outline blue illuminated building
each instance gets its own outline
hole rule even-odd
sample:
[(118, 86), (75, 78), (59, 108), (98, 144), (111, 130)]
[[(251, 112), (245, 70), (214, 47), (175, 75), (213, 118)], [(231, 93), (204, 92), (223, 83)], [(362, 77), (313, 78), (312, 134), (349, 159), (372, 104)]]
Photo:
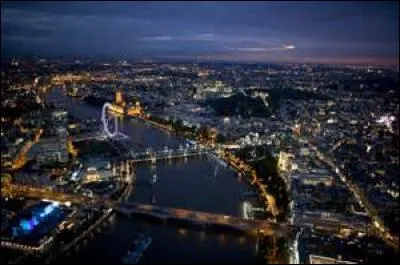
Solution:
[(23, 234), (27, 234), (34, 230), (38, 225), (50, 215), (54, 212), (54, 210), (58, 208), (58, 205), (55, 203), (51, 203), (44, 206), (43, 204), (36, 208), (37, 209), (32, 210), (32, 215), (28, 218), (24, 218), (20, 220), (19, 225), (12, 228), (12, 232), (13, 236), (17, 236), (21, 233)]
[(8, 242), (8, 243), (21, 246), (38, 248), (46, 242), (46, 244), (50, 244), (52, 238), (57, 229), (57, 226), (67, 217), (71, 210), (61, 205), (57, 202), (41, 201), (25, 208), (16, 215), (9, 224), (8, 228), (3, 231), (2, 236), (2, 242)]

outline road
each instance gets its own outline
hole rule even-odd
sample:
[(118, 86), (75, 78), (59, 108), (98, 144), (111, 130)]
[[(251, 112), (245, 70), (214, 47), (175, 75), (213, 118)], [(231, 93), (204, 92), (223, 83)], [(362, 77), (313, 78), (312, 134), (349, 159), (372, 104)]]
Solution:
[[(345, 175), (333, 161), (325, 155), (319, 151), (317, 147), (311, 143), (306, 139), (301, 139), (308, 143), (312, 150), (316, 151), (317, 158), (323, 162), (330, 167), (330, 169), (338, 175), (342, 182), (346, 185), (349, 190), (355, 197), (357, 201), (366, 211), (368, 215), (371, 219), (375, 228), (376, 234), (380, 237), (389, 245), (399, 250), (399, 240), (398, 236), (393, 235), (389, 233), (389, 229), (385, 227), (383, 220), (378, 216), (378, 212), (375, 208), (364, 195), (363, 191), (359, 187), (353, 183), (349, 177)], [(300, 140), (295, 138), (294, 138), (296, 140)]]
[(34, 144), (38, 142), (43, 132), (43, 129), (39, 128), (40, 129), (36, 129), (34, 139), (32, 140), (28, 140), (24, 146), (23, 146), (18, 154), (12, 164), (12, 169), (15, 170), (22, 168), (26, 163), (27, 161), (27, 154), (28, 152)]

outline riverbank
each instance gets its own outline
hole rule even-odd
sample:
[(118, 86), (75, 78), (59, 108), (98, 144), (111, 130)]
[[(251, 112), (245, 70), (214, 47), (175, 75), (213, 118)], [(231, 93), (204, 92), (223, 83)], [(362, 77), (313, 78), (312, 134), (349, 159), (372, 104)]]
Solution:
[(49, 256), (45, 261), (45, 264), (50, 264), (50, 263), (55, 261), (60, 258), (63, 254), (67, 253), (71, 248), (75, 246), (83, 239), (88, 235), (96, 228), (103, 223), (108, 216), (112, 213), (112, 209), (105, 209), (100, 217), (92, 224), (88, 227), (77, 237), (71, 242), (63, 247), (57, 251), (52, 250)]
[[(153, 249), (142, 258), (144, 263), (160, 263), (169, 262), (174, 263), (213, 262), (230, 263), (234, 262), (247, 263), (255, 263), (259, 256), (254, 238), (236, 235), (211, 233), (189, 229), (171, 227), (145, 221), (131, 220), (116, 215), (113, 223), (105, 230), (93, 239), (89, 238), (87, 244), (81, 244), (78, 251), (71, 251), (69, 256), (61, 260), (66, 263), (117, 263), (126, 250), (132, 240), (132, 236), (138, 231), (146, 233), (152, 236), (154, 241)], [(178, 160), (174, 162), (158, 163), (154, 165), (138, 165), (132, 191), (127, 201), (175, 208), (194, 209), (207, 212), (224, 214), (239, 217), (243, 217), (243, 207), (240, 195), (253, 189), (237, 176), (236, 172), (207, 157), (199, 157), (198, 159)], [(149, 147), (153, 150), (161, 150), (166, 146), (170, 148), (178, 148), (186, 143), (180, 139), (189, 139), (173, 131), (167, 131), (135, 118), (120, 119), (119, 127), (121, 131), (130, 137), (130, 146), (138, 152), (145, 152)], [(101, 107), (94, 107), (89, 104), (79, 102), (68, 105), (68, 112), (80, 118), (97, 119), (101, 116)], [(152, 184), (148, 183), (156, 173), (158, 182)], [(224, 254), (229, 250), (233, 254), (228, 257)], [(194, 133), (192, 138), (199, 145)], [(215, 177), (215, 168), (218, 169)]]
[[(237, 157), (228, 149), (220, 148), (221, 144), (217, 144), (218, 150), (215, 143), (209, 139), (205, 138), (202, 134), (199, 133), (200, 130), (194, 130), (194, 134), (197, 137), (192, 137), (188, 139), (184, 138), (186, 141), (190, 141), (194, 142), (196, 146), (203, 146), (206, 148), (213, 150), (220, 160), (224, 161), (238, 174), (245, 177), (246, 182), (252, 186), (255, 186), (258, 196), (263, 202), (264, 207), (265, 211), (270, 211), (274, 219), (276, 219), (280, 212), (277, 207), (275, 197), (267, 192), (267, 186), (264, 184), (262, 182), (258, 176), (259, 172), (253, 168), (253, 166), (249, 164)], [(158, 122), (147, 119), (136, 117), (158, 128), (165, 129), (169, 132), (173, 132), (183, 138), (185, 134), (182, 135), (182, 130), (177, 130), (173, 125), (167, 126), (161, 123), (162, 119), (158, 118), (155, 119), (160, 121)], [(192, 128), (187, 127), (180, 124), (178, 128), (184, 127), (184, 131), (192, 130)], [(169, 123), (169, 121), (164, 121), (165, 123)]]

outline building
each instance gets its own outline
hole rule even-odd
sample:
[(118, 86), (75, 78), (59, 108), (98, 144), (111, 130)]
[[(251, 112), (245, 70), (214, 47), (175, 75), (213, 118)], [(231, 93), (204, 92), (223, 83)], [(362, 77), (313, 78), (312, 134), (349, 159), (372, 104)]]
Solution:
[(54, 137), (49, 137), (43, 138), (35, 145), (31, 149), (28, 154), (31, 158), (35, 158), (38, 164), (46, 164), (58, 162), (63, 163), (67, 163), (69, 158), (68, 153), (68, 138), (67, 140), (68, 134), (66, 128), (59, 127), (56, 131), (57, 131), (57, 135)]
[(303, 185), (310, 185), (315, 186), (322, 183), (323, 184), (326, 186), (331, 186), (333, 183), (333, 177), (329, 175), (310, 174), (306, 174), (302, 176), (301, 180)]
[(315, 229), (330, 231), (334, 233), (341, 233), (351, 229), (354, 232), (359, 232), (366, 233), (370, 232), (370, 226), (368, 225), (369, 221), (368, 217), (362, 216), (353, 216), (340, 213), (329, 212), (323, 211), (305, 211), (299, 212), (297, 211), (295, 219), (297, 224)]
[(68, 121), (68, 112), (64, 110), (60, 109), (54, 111), (50, 113), (51, 117), (51, 120), (52, 124), (62, 125)]
[(123, 99), (122, 93), (121, 91), (117, 91), (116, 94), (115, 98), (115, 102), (116, 104), (121, 106), (124, 105), (125, 105), (125, 103)]
[(233, 88), (225, 84), (221, 81), (217, 80), (213, 82), (209, 82), (198, 84), (194, 84), (195, 89), (195, 93), (193, 95), (194, 99), (200, 100), (207, 99), (225, 97), (229, 97), (233, 95)]
[(282, 151), (281, 150), (279, 154), (278, 165), (278, 169), (282, 172), (286, 172), (291, 170), (291, 161), (292, 155), (288, 153)]
[(87, 170), (86, 174), (83, 180), (84, 183), (100, 181), (102, 178), (97, 171), (97, 168), (95, 167), (88, 167)]
[(217, 130), (216, 128), (212, 128), (209, 130), (209, 134), (208, 134), (210, 139), (213, 144), (215, 144), (216, 139), (217, 135)]
[(17, 214), (10, 220), (9, 225), (2, 232), (1, 243), (1, 247), (19, 250), (31, 253), (44, 253), (50, 248), (54, 241), (54, 232), (56, 231), (58, 224), (64, 220), (68, 214), (69, 210), (57, 202), (46, 202), (42, 201), (37, 204), (27, 207)]
[(137, 101), (135, 104), (133, 104), (129, 109), (128, 107), (127, 113), (128, 115), (133, 116), (138, 116), (142, 114), (143, 114), (143, 109), (140, 104), (141, 103)]
[(3, 170), (6, 169), (11, 169), (12, 167), (12, 163), (13, 159), (11, 154), (9, 153), (11, 152), (2, 152), (1, 155), (1, 166)]
[(358, 264), (355, 262), (348, 261), (342, 260), (339, 256), (338, 259), (337, 259), (329, 257), (315, 255), (311, 254), (310, 256), (309, 254), (309, 263), (312, 264)]

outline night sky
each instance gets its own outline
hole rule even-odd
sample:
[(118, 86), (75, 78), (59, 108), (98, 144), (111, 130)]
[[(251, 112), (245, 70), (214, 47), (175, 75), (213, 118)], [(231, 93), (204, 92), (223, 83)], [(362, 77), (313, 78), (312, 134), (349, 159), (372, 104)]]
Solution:
[(128, 59), (185, 59), (275, 62), (296, 62), (398, 64), (399, 50), (399, 2), (221, 2), (60, 2), (1, 2), (1, 56), (70, 56), (83, 56), (103, 58)]

